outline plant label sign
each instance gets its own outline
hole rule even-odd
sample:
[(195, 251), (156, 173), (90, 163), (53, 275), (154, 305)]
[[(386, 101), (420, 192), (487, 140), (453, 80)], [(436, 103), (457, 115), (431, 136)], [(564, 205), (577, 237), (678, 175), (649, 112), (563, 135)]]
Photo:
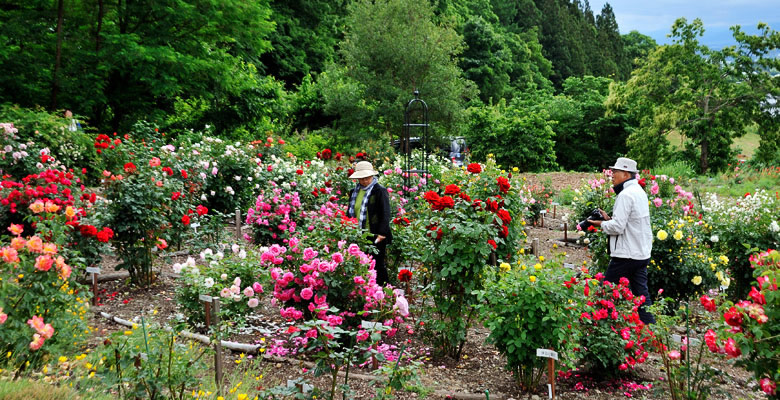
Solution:
[(369, 330), (378, 330), (383, 325), (379, 322), (369, 321), (362, 320), (361, 323), (361, 328)]
[(86, 267), (86, 272), (88, 273), (97, 274), (101, 274), (101, 269), (98, 267)]
[(213, 299), (212, 296), (206, 295), (201, 294), (200, 296), (199, 294), (199, 300), (207, 303), (211, 303)]
[(555, 360), (558, 360), (558, 353), (552, 350), (546, 349), (541, 349), (541, 348), (536, 350), (536, 353), (537, 357), (551, 358)]

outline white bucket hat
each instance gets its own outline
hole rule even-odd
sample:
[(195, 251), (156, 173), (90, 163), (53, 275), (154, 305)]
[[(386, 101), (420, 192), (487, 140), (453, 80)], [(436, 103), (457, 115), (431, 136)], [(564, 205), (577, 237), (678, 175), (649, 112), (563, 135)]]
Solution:
[(375, 171), (371, 163), (367, 161), (361, 161), (356, 164), (354, 173), (349, 176), (349, 179), (359, 179), (368, 177), (378, 175), (378, 171)]
[(639, 172), (636, 167), (637, 167), (637, 163), (633, 160), (625, 157), (619, 157), (614, 165), (608, 168), (614, 170), (620, 170), (635, 173)]

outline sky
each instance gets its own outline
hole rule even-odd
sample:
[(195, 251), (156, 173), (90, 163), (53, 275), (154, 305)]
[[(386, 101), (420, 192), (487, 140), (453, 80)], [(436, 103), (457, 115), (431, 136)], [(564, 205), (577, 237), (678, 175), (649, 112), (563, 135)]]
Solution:
[(714, 49), (719, 49), (736, 43), (729, 28), (734, 25), (740, 25), (745, 32), (755, 34), (757, 22), (766, 22), (773, 30), (780, 31), (780, 0), (615, 0), (590, 0), (590, 7), (597, 16), (607, 1), (612, 6), (621, 34), (636, 30), (655, 39), (660, 44), (667, 44), (671, 42), (666, 36), (671, 32), (671, 26), (677, 18), (684, 17), (690, 22), (697, 18), (702, 20), (705, 31), (703, 37), (699, 38), (700, 43)]

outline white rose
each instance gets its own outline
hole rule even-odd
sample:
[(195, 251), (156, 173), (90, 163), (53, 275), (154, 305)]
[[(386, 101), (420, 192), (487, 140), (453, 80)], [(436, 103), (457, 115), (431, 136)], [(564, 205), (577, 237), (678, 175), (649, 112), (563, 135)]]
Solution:
[(209, 277), (205, 279), (204, 284), (205, 287), (210, 288), (214, 285), (215, 282), (214, 282), (213, 278)]

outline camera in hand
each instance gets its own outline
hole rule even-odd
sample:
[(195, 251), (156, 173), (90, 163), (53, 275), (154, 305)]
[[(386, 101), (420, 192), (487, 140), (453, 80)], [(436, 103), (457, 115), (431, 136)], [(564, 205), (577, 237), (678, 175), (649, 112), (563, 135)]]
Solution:
[(592, 226), (594, 226), (587, 220), (604, 220), (604, 218), (599, 210), (600, 209), (593, 209), (591, 213), (582, 221), (577, 224), (577, 225), (581, 230), (586, 231)]

